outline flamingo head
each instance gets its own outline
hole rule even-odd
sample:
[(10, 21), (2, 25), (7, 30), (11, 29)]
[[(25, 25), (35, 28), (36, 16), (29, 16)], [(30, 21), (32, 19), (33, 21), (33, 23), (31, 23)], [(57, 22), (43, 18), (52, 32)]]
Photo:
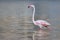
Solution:
[(31, 4), (32, 5), (28, 5), (28, 8), (32, 8), (30, 7), (34, 8), (35, 6)]

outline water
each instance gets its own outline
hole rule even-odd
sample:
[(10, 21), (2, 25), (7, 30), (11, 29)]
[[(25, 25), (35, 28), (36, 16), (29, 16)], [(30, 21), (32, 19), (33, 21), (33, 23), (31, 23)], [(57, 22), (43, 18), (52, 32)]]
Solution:
[[(33, 34), (34, 36), (34, 40), (60, 40), (60, 17), (59, 19), (60, 15), (60, 1), (29, 1), (25, 0), (27, 1), (1, 1), (0, 4), (0, 40), (33, 40)], [(37, 28), (38, 30), (38, 26), (35, 26), (32, 22), (32, 18), (31, 20), (32, 16), (32, 9), (29, 9), (27, 8), (28, 4), (34, 4), (36, 7), (36, 11), (35, 20), (40, 19), (50, 18), (49, 19), (50, 24), (51, 22), (51, 26), (50, 26), (52, 29), (52, 31), (51, 31), (47, 29), (42, 30), (38, 31)]]

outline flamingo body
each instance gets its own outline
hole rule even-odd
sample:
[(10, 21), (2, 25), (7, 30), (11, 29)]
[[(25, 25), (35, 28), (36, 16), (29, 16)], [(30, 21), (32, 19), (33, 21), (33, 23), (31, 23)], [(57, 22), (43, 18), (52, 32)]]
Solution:
[(40, 28), (49, 26), (51, 24), (44, 20), (37, 20), (37, 22), (36, 20), (34, 24), (40, 27)]
[(28, 8), (33, 8), (33, 12), (32, 19), (33, 23), (41, 28), (43, 27), (47, 27), (48, 28), (47, 26), (52, 25), (50, 23), (44, 20), (39, 20), (35, 21), (34, 19), (35, 11), (35, 6), (33, 5), (29, 5)]

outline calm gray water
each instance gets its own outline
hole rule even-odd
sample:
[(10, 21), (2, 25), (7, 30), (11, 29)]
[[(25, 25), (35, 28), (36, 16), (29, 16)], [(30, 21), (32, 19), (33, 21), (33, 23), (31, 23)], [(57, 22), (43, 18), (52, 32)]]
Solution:
[[(35, 38), (34, 38), (35, 40), (60, 40), (60, 1), (28, 1), (26, 0), (26, 1), (2, 1), (0, 2), (0, 40), (32, 40), (33, 31), (36, 31), (39, 28), (32, 23), (32, 19), (31, 19), (32, 18), (32, 9), (29, 9), (27, 7), (29, 4), (34, 4), (36, 6), (36, 14), (35, 14), (35, 20), (37, 20), (37, 19), (45, 19), (45, 18), (48, 18), (50, 23), (51, 23), (51, 26), (50, 27), (52, 28), (52, 31), (49, 31), (50, 30), (44, 29), (45, 30), (37, 31), (37, 33), (34, 33), (34, 34), (36, 34), (35, 36)], [(41, 36), (38, 36), (38, 35), (41, 35)], [(40, 33), (39, 32), (40, 32)], [(38, 33), (39, 33), (39, 34)], [(38, 34), (38, 35), (37, 34)]]

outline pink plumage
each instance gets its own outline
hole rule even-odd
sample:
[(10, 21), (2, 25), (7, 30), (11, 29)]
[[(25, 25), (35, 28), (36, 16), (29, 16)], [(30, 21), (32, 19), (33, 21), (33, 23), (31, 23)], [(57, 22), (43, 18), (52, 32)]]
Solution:
[(47, 27), (47, 29), (49, 25), (52, 25), (50, 23), (44, 20), (39, 20), (35, 21), (34, 19), (35, 11), (35, 6), (33, 5), (29, 5), (28, 8), (33, 8), (33, 12), (32, 19), (33, 23), (41, 28), (43, 27)]

